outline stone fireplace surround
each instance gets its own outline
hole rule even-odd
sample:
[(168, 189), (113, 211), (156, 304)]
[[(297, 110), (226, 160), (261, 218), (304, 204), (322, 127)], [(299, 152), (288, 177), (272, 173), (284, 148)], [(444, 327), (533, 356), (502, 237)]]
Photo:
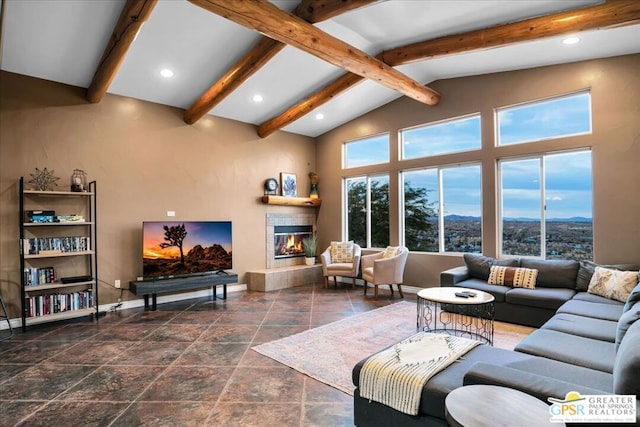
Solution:
[(267, 269), (292, 266), (304, 264), (304, 257), (283, 258), (275, 259), (275, 244), (274, 246), (275, 235), (274, 230), (276, 226), (311, 226), (314, 234), (316, 231), (316, 218), (315, 213), (301, 214), (282, 214), (266, 213), (266, 265)]

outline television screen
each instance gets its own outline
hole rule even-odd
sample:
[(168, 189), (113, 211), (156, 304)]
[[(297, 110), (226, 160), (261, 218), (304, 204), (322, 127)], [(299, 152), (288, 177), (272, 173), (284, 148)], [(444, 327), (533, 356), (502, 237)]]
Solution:
[(148, 278), (171, 277), (226, 270), (232, 268), (232, 230), (231, 221), (156, 221), (150, 222), (144, 221), (143, 226), (143, 277)]

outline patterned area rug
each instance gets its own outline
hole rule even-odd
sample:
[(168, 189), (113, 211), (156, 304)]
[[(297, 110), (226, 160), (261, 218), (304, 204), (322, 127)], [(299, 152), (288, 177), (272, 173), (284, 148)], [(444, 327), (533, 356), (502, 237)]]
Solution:
[[(353, 385), (351, 379), (352, 367), (361, 360), (416, 333), (416, 302), (402, 301), (394, 304), (360, 314), (271, 342), (252, 347), (256, 351), (315, 379), (338, 389), (353, 396)], [(521, 339), (534, 329), (496, 322), (494, 330), (494, 345), (510, 349)]]

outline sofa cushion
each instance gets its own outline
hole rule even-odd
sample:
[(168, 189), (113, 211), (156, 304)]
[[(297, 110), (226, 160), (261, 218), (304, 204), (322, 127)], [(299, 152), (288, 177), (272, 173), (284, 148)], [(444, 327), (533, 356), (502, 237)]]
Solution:
[(469, 272), (470, 277), (481, 279), (486, 281), (488, 278), (490, 273), (490, 269), (492, 265), (506, 266), (519, 267), (519, 259), (508, 259), (500, 260), (476, 254), (465, 253), (463, 256), (464, 260)]
[(607, 394), (613, 391), (613, 375), (599, 371), (540, 357), (531, 356), (530, 359), (508, 363), (494, 362), (476, 362), (464, 376), (464, 385), (479, 384), (499, 385), (522, 391), (546, 402), (549, 397), (555, 397), (564, 399), (568, 391), (577, 391), (583, 394)]
[(623, 304), (619, 303), (615, 304), (603, 304), (572, 299), (563, 304), (557, 311), (557, 313), (565, 313), (574, 314), (582, 316), (609, 320), (617, 322), (622, 314)]
[(615, 340), (616, 348), (618, 348), (632, 324), (636, 322), (640, 317), (640, 302), (633, 305), (630, 309), (623, 313), (617, 323), (616, 335)]
[(493, 265), (490, 269), (490, 274), (487, 282), (490, 284), (531, 289), (535, 288), (537, 274), (537, 270), (515, 267), (509, 267)]
[(614, 394), (633, 395), (640, 396), (640, 375), (637, 374), (640, 372), (640, 351), (637, 350), (640, 348), (640, 322), (636, 321), (629, 328), (617, 351), (613, 376), (613, 390)]
[(500, 303), (505, 301), (505, 295), (511, 288), (503, 286), (497, 285), (491, 285), (486, 282), (486, 280), (472, 278), (455, 284), (454, 287), (460, 287), (473, 289), (483, 291), (491, 294), (495, 298), (495, 302)]
[(569, 300), (570, 300), (575, 293), (575, 291), (571, 289), (551, 288), (536, 288), (535, 290), (527, 289), (513, 288), (508, 291), (505, 296), (505, 300), (507, 303), (552, 309), (556, 309)]
[(601, 296), (617, 300), (625, 303), (634, 287), (638, 284), (638, 271), (622, 271), (600, 267), (596, 267), (588, 288), (588, 292)]
[(619, 305), (621, 302), (614, 300), (585, 292), (578, 292), (572, 299), (574, 300), (591, 302), (595, 303), (604, 304)]
[(616, 354), (615, 344), (607, 342), (578, 336), (548, 329), (539, 329), (525, 338), (515, 347), (515, 351), (548, 358), (566, 363), (606, 372), (612, 373)]
[(625, 312), (629, 310), (632, 306), (639, 302), (640, 302), (640, 284), (639, 282), (629, 295), (625, 304), (623, 308), (623, 312)]
[(599, 265), (591, 261), (583, 260), (585, 261), (580, 261), (580, 264), (576, 281), (577, 289), (580, 291), (586, 291), (597, 266), (624, 271), (634, 270), (636, 271), (640, 270), (640, 264), (619, 264)]
[(614, 321), (587, 317), (564, 313), (558, 313), (540, 327), (543, 329), (549, 329), (574, 335), (615, 343), (618, 323)]
[(538, 259), (522, 258), (520, 261), (520, 266), (526, 268), (534, 269), (538, 270), (538, 274), (536, 282), (537, 287), (566, 288), (571, 289), (576, 289), (576, 281), (579, 264), (577, 261), (569, 260), (542, 260)]

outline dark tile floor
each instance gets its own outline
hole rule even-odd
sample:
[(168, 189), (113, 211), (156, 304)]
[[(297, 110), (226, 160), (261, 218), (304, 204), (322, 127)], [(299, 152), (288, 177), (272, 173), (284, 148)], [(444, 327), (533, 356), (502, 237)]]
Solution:
[[(249, 292), (230, 293), (227, 300), (191, 300), (161, 305), (156, 313), (134, 309), (108, 313), (96, 323), (88, 320), (44, 325), (15, 335), (11, 340), (0, 342), (0, 426), (51, 426), (64, 424), (102, 426), (328, 426), (353, 425), (352, 398), (346, 394), (297, 372), (252, 350), (251, 346), (283, 337), (398, 301), (384, 292), (377, 298), (363, 296), (363, 287), (330, 289), (318, 285), (298, 287), (269, 293)], [(405, 294), (405, 299), (415, 299), (415, 295)]]

